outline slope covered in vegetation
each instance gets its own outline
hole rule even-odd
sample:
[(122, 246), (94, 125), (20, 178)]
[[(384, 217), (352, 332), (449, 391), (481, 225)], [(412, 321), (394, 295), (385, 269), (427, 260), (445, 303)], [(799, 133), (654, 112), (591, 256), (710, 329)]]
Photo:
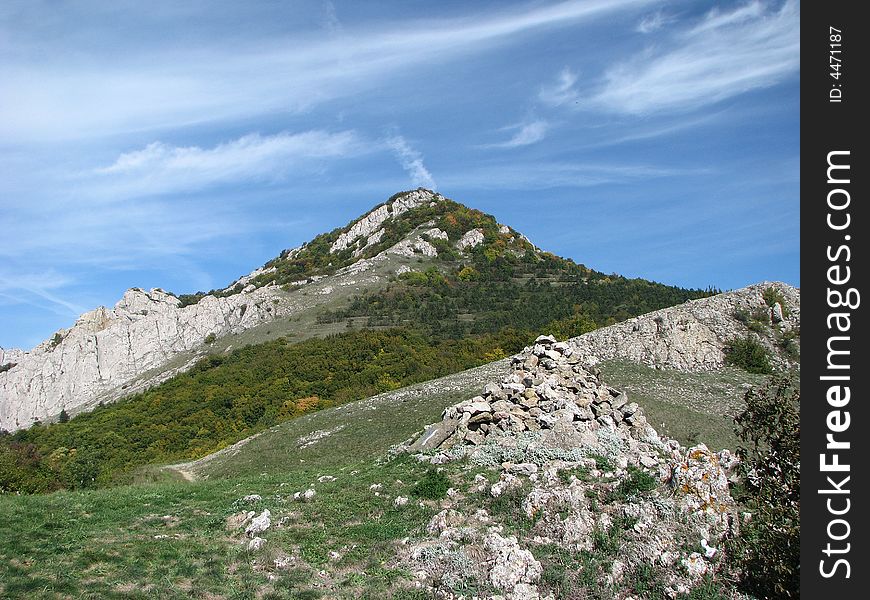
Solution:
[[(33, 492), (113, 484), (141, 465), (200, 457), (274, 425), (312, 411), (455, 372), (514, 353), (543, 332), (564, 338), (710, 293), (603, 274), (535, 248), (526, 238), (489, 215), (424, 190), (398, 194), (363, 217), (270, 261), (244, 285), (279, 285), (294, 290), (299, 281), (331, 276), (354, 263), (380, 256), (385, 250), (412, 239), (424, 240), (436, 252), (411, 256), (411, 266), (365, 292), (327, 303), (330, 307), (317, 309), (320, 323), (347, 333), (293, 343), (294, 324), (287, 318), (286, 336), (203, 359), (191, 370), (145, 392), (69, 420), (0, 436), (0, 490)], [(366, 218), (378, 228), (376, 235), (350, 236)], [(204, 293), (183, 296), (184, 303), (196, 303)], [(411, 193), (426, 200), (415, 204), (405, 202)], [(240, 283), (217, 294), (239, 293)], [(460, 241), (473, 232), (474, 244)], [(374, 213), (387, 217), (371, 221)]]

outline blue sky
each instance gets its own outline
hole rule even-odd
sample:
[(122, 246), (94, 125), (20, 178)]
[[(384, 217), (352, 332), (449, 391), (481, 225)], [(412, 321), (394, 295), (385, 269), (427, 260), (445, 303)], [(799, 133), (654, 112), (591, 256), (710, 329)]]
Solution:
[(596, 269), (686, 286), (734, 288), (765, 279), (799, 284), (799, 3), (789, 1), (721, 2), (624, 0), (502, 2), (410, 1), (367, 3), (347, 1), (175, 2), (58, 2), (25, 0), (0, 3), (0, 346), (30, 348), (96, 305), (112, 305), (128, 287), (160, 287), (180, 293), (221, 287), (288, 248), (348, 222), (399, 190), (423, 186), (490, 213), (529, 236), (538, 246)]

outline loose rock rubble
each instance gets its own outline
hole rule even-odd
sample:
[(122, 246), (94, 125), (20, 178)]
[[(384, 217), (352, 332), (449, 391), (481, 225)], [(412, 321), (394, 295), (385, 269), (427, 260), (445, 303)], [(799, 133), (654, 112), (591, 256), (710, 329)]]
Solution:
[(245, 531), (248, 536), (253, 538), (258, 534), (267, 530), (271, 524), (271, 512), (266, 508), (260, 515), (254, 518), (246, 528)]
[(687, 592), (722, 563), (721, 541), (736, 531), (735, 507), (728, 490), (728, 477), (736, 462), (728, 451), (714, 453), (702, 444), (686, 449), (673, 440), (663, 439), (648, 423), (641, 408), (624, 393), (603, 384), (572, 345), (541, 335), (533, 346), (511, 359), (511, 371), (499, 381), (486, 384), (481, 394), (444, 410), (441, 422), (431, 425), (405, 449), (422, 461), (438, 464), (461, 458), (499, 469), (496, 481), (478, 474), (466, 491), (484, 503), (507, 496), (532, 524), (527, 532), (511, 536), (503, 527), (513, 525), (481, 509), (470, 515), (450, 507), (455, 497), (446, 499), (447, 507), (434, 517), (426, 530), (430, 536), (410, 546), (407, 559), (420, 585), (445, 599), (471, 598), (455, 591), (474, 586), (480, 598), (538, 600), (550, 597), (541, 586), (542, 563), (536, 557), (539, 548), (556, 546), (572, 552), (600, 552), (595, 540), (606, 535), (619, 539), (617, 554), (608, 557), (608, 571), (601, 575), (601, 584), (618, 598), (633, 592), (630, 574), (649, 565), (657, 570), (671, 598)]
[[(423, 435), (409, 447), (412, 452), (437, 450), (452, 456), (467, 454), (481, 462), (486, 462), (488, 455), (508, 456), (514, 450), (533, 464), (552, 458), (579, 458), (591, 454), (618, 457), (633, 465), (657, 463), (655, 457), (665, 447), (637, 404), (629, 400), (626, 394), (601, 383), (597, 376), (583, 366), (580, 355), (572, 351), (572, 347), (549, 336), (540, 336), (528, 351), (511, 360), (512, 371), (499, 382), (486, 384), (482, 394), (446, 409), (441, 422), (429, 426)], [(530, 473), (533, 467), (525, 466)]]

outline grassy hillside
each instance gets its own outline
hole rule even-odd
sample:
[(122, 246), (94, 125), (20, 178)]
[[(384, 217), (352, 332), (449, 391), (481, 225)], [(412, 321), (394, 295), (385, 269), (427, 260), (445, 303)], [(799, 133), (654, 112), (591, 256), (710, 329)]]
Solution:
[[(479, 392), (483, 383), (497, 378), (507, 370), (507, 361), (498, 361), (474, 369), (308, 414), (269, 428), (247, 441), (196, 461), (167, 468), (149, 467), (136, 472), (137, 483), (104, 490), (63, 491), (31, 496), (0, 495), (0, 597), (55, 598), (264, 598), (277, 599), (354, 598), (418, 600), (429, 597), (413, 587), (413, 575), (403, 561), (407, 539), (426, 538), (426, 523), (449, 501), (471, 513), (482, 504), (513, 534), (528, 535), (529, 522), (515, 519), (522, 494), (498, 499), (480, 498), (466, 492), (479, 473), (491, 480), (498, 475), (461, 462), (446, 464), (443, 474), (460, 495), (450, 501), (426, 498), (427, 466), (402, 456), (389, 460), (390, 448), (439, 418), (444, 408)], [(559, 594), (580, 584), (596, 591), (595, 598), (609, 598), (607, 584), (590, 570), (613, 562), (619, 534), (615, 529), (592, 552), (568, 553), (541, 546), (535, 553), (545, 568), (541, 589)], [(226, 522), (241, 510), (271, 510), (273, 525), (264, 550), (248, 551), (243, 533)], [(683, 380), (682, 390), (707, 389), (709, 409), (739, 386), (738, 372), (723, 375), (721, 388), (708, 385), (713, 379)], [(726, 598), (720, 581), (711, 580), (682, 600)], [(608, 364), (604, 369), (605, 378), (629, 381), (644, 374), (626, 365)], [(635, 573), (640, 597), (657, 598), (656, 582), (643, 573)], [(310, 502), (293, 501), (293, 493), (313, 488), (317, 493)], [(684, 413), (672, 410), (667, 428), (681, 428)], [(653, 388), (661, 394), (670, 375), (662, 373)], [(403, 508), (394, 503), (399, 495), (411, 499)], [(242, 499), (250, 493), (262, 498), (249, 504)], [(634, 401), (645, 401), (632, 391)], [(457, 588), (471, 594), (475, 589)]]
[[(426, 598), (410, 588), (409, 574), (393, 563), (401, 538), (420, 530), (435, 512), (434, 503), (397, 509), (392, 500), (399, 493), (409, 496), (411, 487), (427, 470), (404, 459), (378, 465), (391, 446), (405, 440), (425, 424), (437, 419), (444, 408), (478, 391), (480, 384), (505, 370), (504, 360), (437, 380), (385, 393), (366, 400), (315, 412), (271, 428), (244, 445), (177, 468), (152, 467), (137, 473), (138, 484), (98, 490), (25, 496), (0, 495), (0, 597), (167, 598), (249, 598), (259, 593), (264, 598), (319, 598), (327, 589), (343, 598), (385, 598), (391, 592), (398, 598)], [(259, 554), (247, 552), (236, 532), (226, 531), (225, 519), (242, 508), (256, 509), (266, 505), (279, 517), (292, 516), (292, 522), (279, 529), (259, 569), (250, 564)], [(288, 496), (312, 486), (318, 491), (316, 503), (293, 503)], [(269, 561), (286, 553), (295, 556), (290, 570), (279, 570)], [(261, 494), (265, 503), (246, 505), (238, 501), (248, 494)], [(201, 479), (192, 484), (183, 480), (178, 470)], [(378, 497), (368, 488), (375, 483), (384, 486)], [(318, 482), (323, 474), (337, 477), (336, 482)], [(341, 553), (338, 561), (329, 552)]]
[[(409, 574), (392, 564), (400, 539), (421, 529), (434, 512), (433, 506), (395, 508), (393, 487), (403, 491), (426, 471), (405, 461), (385, 466), (367, 464), (327, 485), (316, 482), (321, 471), (298, 469), (290, 473), (197, 483), (174, 481), (83, 492), (63, 492), (34, 496), (0, 496), (0, 598), (83, 598), (102, 599), (120, 598), (285, 599), (320, 598), (326, 590), (341, 591), (340, 598), (386, 598), (389, 590), (399, 588), (397, 598), (425, 598), (410, 588)], [(226, 530), (225, 520), (242, 509), (260, 510), (266, 503), (285, 524), (271, 532), (268, 551), (248, 552), (238, 531)], [(314, 483), (319, 494), (314, 503), (294, 503), (287, 496)], [(387, 494), (375, 496), (368, 487), (375, 483), (387, 483)], [(263, 497), (264, 503), (243, 503), (242, 497), (256, 493)], [(279, 569), (273, 561), (290, 556), (287, 567)], [(397, 480), (410, 482), (399, 487)]]
[(473, 339), (434, 339), (414, 330), (397, 329), (382, 331), (357, 331), (293, 344), (284, 339), (238, 349), (227, 355), (213, 355), (199, 362), (194, 368), (144, 393), (75, 417), (68, 422), (34, 427), (0, 438), (0, 490), (36, 492), (66, 487), (90, 487), (124, 482), (124, 475), (144, 464), (200, 457), (274, 425), (320, 409), (462, 370), (506, 356), (504, 348), (515, 349), (528, 342), (528, 335), (505, 329), (500, 335), (477, 336)]
[(658, 432), (690, 446), (702, 441), (712, 449), (736, 449), (739, 441), (735, 431), (734, 417), (746, 407), (743, 398), (749, 387), (761, 385), (766, 378), (762, 375), (749, 373), (744, 370), (729, 366), (718, 371), (694, 373), (684, 372), (671, 369), (656, 369), (625, 360), (609, 360), (600, 364), (602, 378), (609, 384), (628, 393), (629, 397), (643, 407), (649, 421)]

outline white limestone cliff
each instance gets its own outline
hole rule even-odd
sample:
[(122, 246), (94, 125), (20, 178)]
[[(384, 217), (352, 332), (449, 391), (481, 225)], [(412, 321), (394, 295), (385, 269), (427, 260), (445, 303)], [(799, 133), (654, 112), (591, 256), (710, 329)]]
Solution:
[(207, 296), (196, 304), (180, 308), (177, 297), (156, 288), (148, 292), (135, 288), (127, 291), (113, 308), (100, 307), (81, 316), (71, 328), (61, 330), (52, 338), (27, 351), (5, 351), (2, 364), (15, 364), (0, 375), (0, 429), (13, 430), (30, 426), (34, 421), (55, 418), (63, 409), (72, 414), (91, 407), (100, 399), (117, 395), (130, 381), (149, 370), (162, 366), (177, 354), (199, 348), (211, 333), (216, 337), (239, 332), (271, 319), (281, 311), (281, 305), (272, 302), (277, 296), (274, 288), (268, 287), (222, 298)]

